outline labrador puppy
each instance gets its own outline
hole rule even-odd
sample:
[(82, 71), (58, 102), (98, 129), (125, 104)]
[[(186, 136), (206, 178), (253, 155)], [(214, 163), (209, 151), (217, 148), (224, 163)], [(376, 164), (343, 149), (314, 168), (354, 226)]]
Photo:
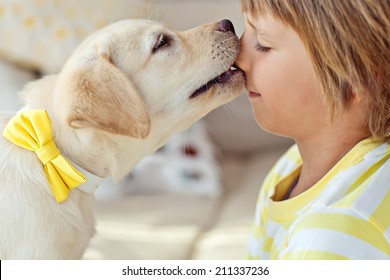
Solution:
[[(185, 32), (175, 32), (159, 23), (147, 20), (125, 20), (111, 25), (91, 35), (74, 52), (58, 75), (47, 76), (26, 86), (22, 93), (25, 105), (20, 112), (36, 109), (45, 109), (50, 117), (54, 142), (64, 156), (87, 177), (87, 182), (69, 193), (68, 199), (60, 203), (55, 200), (51, 191), (41, 163), (35, 153), (17, 146), (0, 135), (0, 259), (80, 259), (94, 233), (94, 220), (92, 212), (94, 189), (104, 177), (111, 176), (114, 181), (122, 179), (136, 163), (162, 146), (172, 134), (187, 129), (190, 125), (215, 108), (232, 100), (240, 94), (244, 86), (244, 73), (233, 66), (239, 52), (239, 40), (235, 34), (233, 26), (228, 20), (203, 25)], [(0, 114), (0, 133), (16, 113), (4, 112)]]

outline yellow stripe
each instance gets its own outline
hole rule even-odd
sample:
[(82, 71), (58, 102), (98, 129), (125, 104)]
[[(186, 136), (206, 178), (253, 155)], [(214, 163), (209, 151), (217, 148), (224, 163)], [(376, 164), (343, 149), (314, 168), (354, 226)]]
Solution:
[[(280, 225), (288, 228), (295, 217), (295, 212), (318, 196), (334, 177), (342, 171), (349, 168), (364, 159), (364, 155), (373, 150), (383, 143), (383, 142), (369, 138), (364, 140), (357, 145), (316, 184), (315, 188), (310, 189), (305, 195), (300, 195), (301, 199), (293, 199), (279, 203), (271, 201), (264, 205), (264, 200), (274, 188), (284, 177), (280, 174), (282, 170), (289, 172), (293, 171), (280, 166), (282, 160), (288, 160), (300, 164), (301, 158), (298, 149), (296, 145), (292, 146), (284, 155), (273, 168), (264, 182), (258, 198), (261, 204), (260, 211), (260, 217), (262, 225), (267, 225), (269, 217), (268, 211), (272, 213), (272, 219)], [(302, 219), (297, 226), (293, 230), (293, 234), (301, 230), (313, 228), (334, 230), (357, 238), (369, 244), (390, 255), (390, 245), (383, 235), (384, 229), (379, 229), (374, 226), (377, 220), (384, 226), (390, 223), (386, 218), (390, 210), (390, 192), (387, 195), (375, 211), (369, 221), (340, 213), (323, 213), (313, 214), (308, 217)], [(356, 200), (369, 182), (372, 174), (383, 164), (383, 159), (380, 162), (371, 167), (367, 171), (361, 170), (365, 172), (355, 182), (351, 182), (352, 185), (347, 194), (341, 201), (345, 201), (340, 206), (351, 206)], [(283, 259), (298, 259), (303, 257), (311, 259), (346, 259), (346, 257), (338, 254), (326, 252), (318, 250), (304, 251), (301, 250), (284, 255)], [(279, 258), (278, 245), (273, 238), (264, 236), (264, 230), (258, 225), (253, 232), (256, 236), (256, 239), (264, 238), (264, 244), (260, 251), (270, 253), (270, 258)], [(275, 220), (275, 217), (285, 219)], [(291, 163), (291, 169), (297, 168), (292, 165)], [(387, 221), (380, 220), (380, 216)], [(389, 153), (388, 149), (387, 158)]]
[[(266, 252), (271, 252), (271, 249), (273, 249), (274, 242), (274, 238), (266, 236), (265, 235), (264, 240), (263, 251)], [(274, 249), (276, 250), (276, 246)]]
[(249, 254), (247, 254), (246, 259), (249, 260), (257, 260), (260, 258), (252, 256)]
[(253, 231), (253, 236), (255, 240), (260, 240), (258, 239), (263, 238), (263, 245), (261, 249), (262, 252), (271, 253), (273, 254), (269, 257), (272, 258), (277, 258), (279, 254), (279, 250), (277, 248), (275, 241), (273, 237), (266, 236), (262, 234), (262, 229), (259, 227), (255, 227)]
[(267, 207), (265, 207), (261, 210), (263, 210), (262, 213), (262, 223), (264, 224), (268, 223), (269, 215), (269, 208)]
[(365, 177), (360, 177), (349, 189), (344, 197), (336, 203), (333, 204), (334, 207), (339, 208), (351, 208), (352, 206), (361, 195), (362, 194), (369, 183), (371, 179), (367, 180), (367, 178)]
[[(386, 155), (380, 160), (373, 165), (368, 169), (353, 183), (347, 192), (348, 193), (352, 193), (355, 189), (360, 188), (350, 196), (347, 201), (344, 197), (343, 201), (342, 206), (347, 207), (351, 207), (352, 205), (364, 190), (368, 183), (369, 183), (372, 176), (389, 158), (389, 156), (387, 152)], [(346, 202), (348, 203), (343, 203)]]
[(287, 152), (285, 154), (285, 158), (286, 158), (295, 162), (298, 164), (300, 164), (302, 160), (298, 149), (297, 145), (293, 145), (293, 146), (289, 148)]
[(373, 213), (370, 218), (375, 224), (383, 226), (380, 228), (380, 230), (385, 231), (390, 227), (390, 221), (389, 217), (390, 213), (390, 190), (389, 190), (382, 200), (378, 207), (377, 208)]
[[(313, 186), (300, 195), (286, 201), (278, 202), (271, 200), (268, 201), (270, 209), (270, 215), (272, 219), (280, 223), (289, 223), (295, 220), (297, 212), (317, 198), (321, 193), (329, 184), (330, 181), (333, 180), (336, 175), (364, 159), (364, 155), (368, 152), (371, 151), (383, 143), (369, 138), (364, 140), (358, 144), (344, 156), (344, 158), (340, 161), (319, 181)], [(271, 184), (274, 182), (266, 182)], [(273, 189), (269, 185), (267, 187)]]
[(390, 255), (390, 246), (386, 239), (384, 238), (383, 233), (378, 230), (377, 227), (368, 221), (348, 215), (339, 213), (317, 213), (306, 217), (301, 220), (293, 229), (292, 235), (302, 230), (315, 228), (332, 230), (344, 233), (353, 236), (366, 242), (377, 248), (379, 250), (389, 255)]
[(304, 250), (306, 251), (297, 251), (289, 253), (283, 254), (281, 259), (284, 260), (305, 260), (303, 259), (310, 260), (349, 260), (345, 256), (333, 253), (323, 251), (319, 251), (313, 250), (308, 251)]
[(259, 226), (255, 225), (254, 227), (253, 225), (252, 234), (255, 239), (261, 239), (259, 238), (263, 235), (262, 231), (262, 228)]
[(265, 179), (265, 180), (261, 187), (258, 197), (257, 202), (263, 203), (262, 202), (264, 194), (265, 195), (269, 196), (268, 195), (273, 189), (273, 187), (277, 185), (280, 181), (282, 179), (282, 175), (280, 173), (274, 172), (272, 173), (270, 173), (269, 177)]

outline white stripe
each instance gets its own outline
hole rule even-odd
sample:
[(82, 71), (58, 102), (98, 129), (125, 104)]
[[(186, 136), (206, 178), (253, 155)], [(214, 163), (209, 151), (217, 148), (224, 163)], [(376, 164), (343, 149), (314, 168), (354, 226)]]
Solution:
[(344, 197), (347, 192), (350, 188), (353, 183), (361, 176), (361, 166), (354, 166), (346, 171), (342, 171), (337, 174), (328, 184), (324, 189), (321, 194), (316, 201), (316, 205), (317, 203), (328, 206), (333, 204)]
[(262, 208), (260, 203), (257, 203), (256, 206), (255, 211), (255, 215), (254, 224), (258, 226), (262, 225), (261, 224), (261, 210), (260, 212), (261, 208)]
[(356, 212), (356, 210), (349, 208), (345, 208), (329, 207), (321, 205), (313, 205), (315, 206), (311, 206), (309, 210), (300, 214), (299, 218), (297, 219), (290, 225), (289, 230), (290, 231), (294, 230), (294, 227), (298, 224), (304, 219), (309, 216), (320, 214), (341, 214), (346, 215), (365, 220), (367, 221), (368, 219), (367, 217), (363, 217), (360, 213)]
[(286, 176), (294, 170), (298, 165), (296, 161), (286, 158), (282, 158), (279, 162), (275, 170), (277, 174), (278, 174), (284, 177), (285, 176)]
[[(319, 202), (324, 205), (331, 205), (344, 197), (346, 193), (355, 182), (373, 165), (379, 160), (372, 155), (369, 156), (363, 161), (351, 167), (345, 171), (339, 172), (328, 184), (328, 185), (321, 194), (318, 201)], [(379, 154), (383, 155), (383, 151), (378, 151), (375, 148), (375, 157)]]
[(286, 229), (280, 224), (279, 223), (275, 223), (270, 217), (268, 220), (266, 231), (266, 236), (274, 239), (273, 243), (276, 245), (279, 252), (283, 249), (284, 241), (286, 237), (287, 233)]
[(390, 256), (384, 253), (365, 241), (344, 233), (326, 229), (306, 229), (296, 233), (285, 251), (287, 253), (303, 251), (321, 251), (341, 255), (349, 259), (390, 259)]
[(297, 219), (297, 222), (308, 216), (312, 215), (325, 213), (326, 214), (342, 214), (347, 215), (361, 219), (363, 219), (367, 220), (367, 217), (364, 217), (359, 213), (355, 210), (350, 208), (346, 208), (328, 207), (319, 205), (315, 205), (315, 206), (302, 216)]
[(248, 242), (248, 251), (249, 255), (253, 258), (257, 258), (268, 259), (269, 257), (269, 253), (265, 253), (263, 249), (264, 243), (264, 239), (262, 238), (258, 239), (254, 239), (254, 237), (252, 236), (250, 236)]
[(356, 200), (352, 206), (352, 207), (358, 211), (363, 213), (368, 216), (371, 216), (372, 214), (377, 208), (382, 201), (385, 196), (390, 190), (390, 161), (388, 160), (378, 169), (373, 178), (369, 184), (362, 193)]
[(371, 151), (364, 156), (365, 159), (369, 159), (384, 155), (386, 154), (388, 147), (389, 144), (388, 143), (384, 143), (382, 144)]
[(384, 233), (384, 236), (390, 245), (390, 227), (388, 227)]

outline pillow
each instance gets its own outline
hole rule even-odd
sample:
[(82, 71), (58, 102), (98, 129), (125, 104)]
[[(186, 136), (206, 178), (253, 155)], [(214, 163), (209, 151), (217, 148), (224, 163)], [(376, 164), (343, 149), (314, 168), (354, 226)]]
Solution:
[(12, 64), (0, 60), (0, 111), (14, 111), (19, 110), (22, 106), (22, 102), (20, 101), (18, 93), (20, 92), (27, 82), (34, 80), (36, 78), (34, 73), (18, 67)]
[(1, 0), (0, 5), (0, 38), (2, 38), (0, 45), (0, 58), (20, 64), (25, 67), (40, 71), (45, 74), (57, 73), (69, 56), (84, 38), (96, 30), (112, 22), (127, 18), (137, 18), (148, 13), (148, 9), (153, 9), (147, 1), (137, 0), (69, 0), (65, 1), (39, 0)]

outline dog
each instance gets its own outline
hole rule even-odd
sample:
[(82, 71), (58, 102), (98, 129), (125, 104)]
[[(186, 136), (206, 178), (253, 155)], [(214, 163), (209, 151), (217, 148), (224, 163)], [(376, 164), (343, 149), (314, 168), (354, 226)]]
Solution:
[(175, 133), (186, 129), (213, 109), (238, 97), (244, 88), (245, 78), (243, 71), (235, 67), (234, 63), (239, 53), (240, 45), (231, 22), (227, 20), (202, 25), (190, 30), (180, 32), (172, 30), (160, 23), (148, 20), (130, 19), (111, 24), (88, 37), (72, 54), (58, 75), (50, 75), (26, 85), (21, 95), (25, 105), (19, 112), (1, 112), (0, 117), (0, 131), (4, 131), (7, 124), (14, 116), (33, 110), (45, 110), (51, 121), (53, 141), (61, 153), (73, 166), (87, 177), (87, 182), (71, 190), (67, 199), (59, 203), (54, 197), (42, 164), (35, 153), (16, 145), (4, 137), (0, 138), (0, 259), (80, 259), (95, 231), (92, 209), (94, 200), (93, 191), (104, 177), (110, 176), (115, 182), (126, 176), (137, 162), (160, 148)]

